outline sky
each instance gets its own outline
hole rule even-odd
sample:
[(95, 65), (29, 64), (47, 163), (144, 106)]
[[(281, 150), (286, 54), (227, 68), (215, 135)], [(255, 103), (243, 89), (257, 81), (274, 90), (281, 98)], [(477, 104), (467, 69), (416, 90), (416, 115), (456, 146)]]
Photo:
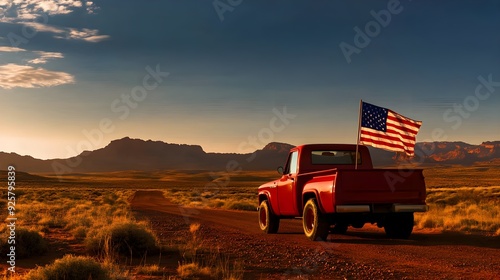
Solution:
[(0, 0), (0, 150), (43, 159), (65, 158), (106, 146), (110, 141), (125, 137), (156, 140), (172, 143), (201, 145), (206, 152), (251, 152), (273, 141), (295, 144), (316, 143), (356, 143), (360, 99), (423, 122), (416, 141), (462, 141), (473, 144), (500, 138), (500, 1), (313, 1), (251, 1), (247, 0), (183, 1), (166, 0), (136, 1), (126, 0), (88, 1), (64, 0)]

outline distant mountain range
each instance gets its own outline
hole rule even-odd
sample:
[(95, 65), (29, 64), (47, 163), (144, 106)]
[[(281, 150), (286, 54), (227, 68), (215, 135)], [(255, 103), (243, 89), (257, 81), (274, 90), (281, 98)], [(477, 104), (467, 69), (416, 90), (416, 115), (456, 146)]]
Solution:
[[(222, 170), (233, 171), (240, 168), (244, 170), (272, 170), (285, 163), (289, 151), (294, 145), (274, 142), (253, 153), (242, 154), (230, 153), (206, 153), (199, 145), (187, 145), (171, 144), (159, 141), (126, 138), (113, 141), (105, 147), (94, 151), (86, 151), (78, 156), (66, 159), (39, 160), (29, 156), (21, 156), (15, 153), (8, 153), (0, 152), (0, 161), (4, 167), (9, 164), (16, 166), (16, 170), (33, 173), (54, 173), (58, 174), (134, 170), (148, 171), (173, 169), (178, 170)], [(416, 150), (430, 151), (421, 158), (412, 159), (424, 164), (459, 164), (468, 165), (478, 162), (496, 161), (500, 159), (500, 140), (492, 142), (485, 142), (479, 145), (473, 145), (462, 142), (443, 142), (417, 143)], [(375, 166), (386, 166), (393, 165), (409, 160), (404, 155), (377, 149), (370, 148)]]
[(369, 147), (375, 165), (392, 165), (410, 161), (408, 162), (427, 164), (448, 164), (469, 165), (482, 162), (500, 162), (500, 141), (487, 141), (478, 145), (474, 145), (462, 142), (425, 142), (417, 143), (415, 147), (416, 157), (411, 159), (401, 153), (395, 153)]

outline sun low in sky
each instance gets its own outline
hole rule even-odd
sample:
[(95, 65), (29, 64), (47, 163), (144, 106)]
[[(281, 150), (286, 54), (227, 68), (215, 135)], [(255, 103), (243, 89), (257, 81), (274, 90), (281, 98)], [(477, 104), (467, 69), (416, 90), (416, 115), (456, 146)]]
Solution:
[(356, 143), (360, 99), (423, 122), (417, 141), (462, 141), (475, 144), (489, 140), (500, 140), (500, 34), (500, 5), (498, 1), (359, 1), (290, 1), (282, 2), (241, 0), (187, 1), (109, 1), (0, 0), (0, 150), (42, 158), (63, 158), (106, 146), (112, 140), (125, 137), (158, 140), (173, 143), (200, 144), (206, 152), (251, 152), (274, 140), (293, 144), (314, 143)]

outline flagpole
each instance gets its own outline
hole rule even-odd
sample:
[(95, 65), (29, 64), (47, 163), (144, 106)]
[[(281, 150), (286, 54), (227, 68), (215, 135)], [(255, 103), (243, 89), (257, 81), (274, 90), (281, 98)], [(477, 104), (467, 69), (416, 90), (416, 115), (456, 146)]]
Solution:
[(357, 169), (358, 165), (358, 157), (359, 145), (360, 135), (361, 123), (362, 103), (362, 99), (360, 99), (359, 111), (358, 120), (358, 128), (357, 137), (356, 146), (355, 163), (355, 169)]

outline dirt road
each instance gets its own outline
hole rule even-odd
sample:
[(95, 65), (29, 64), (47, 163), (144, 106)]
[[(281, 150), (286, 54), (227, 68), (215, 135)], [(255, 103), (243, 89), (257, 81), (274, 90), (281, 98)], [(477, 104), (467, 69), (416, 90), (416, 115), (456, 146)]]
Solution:
[(187, 234), (190, 223), (200, 223), (202, 235), (207, 245), (220, 248), (220, 250), (242, 261), (245, 268), (245, 279), (500, 279), (500, 238), (480, 235), (468, 235), (456, 233), (437, 233), (415, 230), (409, 240), (395, 240), (387, 239), (383, 231), (373, 226), (366, 226), (362, 229), (350, 229), (346, 235), (330, 234), (327, 242), (314, 242), (307, 240), (302, 231), (301, 220), (282, 220), (278, 234), (266, 235), (260, 231), (257, 221), (257, 212), (229, 211), (222, 210), (185, 208), (172, 204), (158, 191), (137, 191), (131, 202), (132, 208), (136, 214), (150, 220), (154, 229), (164, 241), (179, 239)]

